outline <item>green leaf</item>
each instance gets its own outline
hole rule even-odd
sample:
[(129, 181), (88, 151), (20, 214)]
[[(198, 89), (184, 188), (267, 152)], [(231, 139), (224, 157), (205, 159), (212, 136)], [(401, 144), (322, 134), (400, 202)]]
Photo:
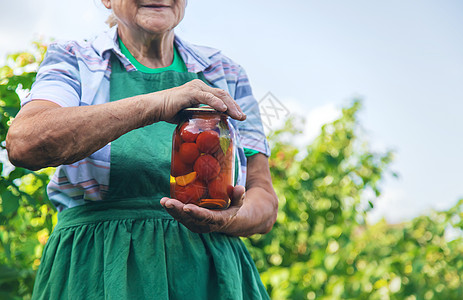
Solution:
[(220, 141), (220, 145), (222, 150), (225, 155), (231, 143), (230, 135), (230, 132), (228, 128), (226, 127), (225, 123), (221, 121), (220, 123), (219, 121)]
[(3, 210), (1, 214), (8, 215), (14, 212), (18, 209), (19, 205), (19, 200), (20, 198), (14, 195), (8, 190), (4, 190), (1, 194), (2, 202), (2, 206)]
[(28, 194), (26, 193), (21, 194), (24, 196), (29, 204), (35, 207), (35, 206), (39, 205), (38, 204), (37, 200)]
[(328, 271), (332, 271), (335, 267), (339, 261), (340, 258), (339, 255), (327, 255), (325, 258), (324, 263), (325, 267)]
[(0, 265), (0, 283), (3, 283), (13, 281), (17, 281), (20, 276), (21, 278), (21, 274), (18, 270), (2, 265)]
[(224, 154), (226, 153), (229, 147), (230, 143), (230, 138), (224, 137), (220, 137), (220, 145), (222, 150)]
[(19, 111), (20, 110), (19, 107), (4, 107), (3, 110), (4, 111), (10, 116), (15, 117)]
[(11, 182), (12, 181), (25, 175), (25, 169), (21, 168), (16, 168), (9, 174), (8, 178)]

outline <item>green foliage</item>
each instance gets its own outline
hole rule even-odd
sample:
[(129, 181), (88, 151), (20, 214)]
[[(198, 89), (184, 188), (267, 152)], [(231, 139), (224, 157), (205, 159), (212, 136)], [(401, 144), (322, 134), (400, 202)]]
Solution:
[(30, 89), (35, 77), (38, 64), (42, 61), (46, 48), (42, 43), (36, 41), (32, 52), (23, 52), (12, 54), (7, 57), (7, 64), (0, 68), (0, 139), (1, 154), (4, 158), (0, 164), (1, 175), (0, 180), (0, 299), (12, 299), (17, 298), (21, 299), (30, 297), (37, 268), (39, 264), (42, 251), (47, 239), (53, 228), (53, 217), (55, 213), (46, 196), (45, 188), (52, 170), (48, 169), (38, 172), (34, 172), (21, 168), (14, 168), (6, 162), (5, 140), (8, 128), (20, 107), (20, 98), (18, 94), (24, 94)]
[(280, 201), (279, 214), (275, 226), (269, 234), (252, 236), (246, 241), (272, 299), (463, 299), (463, 289), (461, 285), (463, 270), (463, 245), (461, 237), (450, 242), (444, 235), (451, 228), (461, 230), (463, 200), (447, 212), (435, 212), (428, 216), (422, 216), (403, 224), (391, 225), (383, 221), (373, 225), (367, 224), (365, 217), (380, 192), (380, 184), (393, 157), (393, 152), (374, 153), (365, 141), (360, 140), (359, 125), (356, 116), (360, 107), (360, 101), (354, 101), (351, 106), (343, 109), (342, 117), (332, 123), (324, 125), (318, 138), (302, 152), (292, 145), (289, 138), (296, 139), (300, 131), (294, 129), (299, 122), (290, 119), (283, 129), (275, 132), (270, 138), (272, 149), (270, 164), (274, 185)]
[[(271, 134), (272, 155), (270, 159), (271, 172), (275, 188), (280, 200), (278, 219), (272, 231), (265, 235), (257, 235), (244, 239), (262, 275), (262, 279), (273, 299), (463, 299), (463, 243), (461, 232), (463, 228), (463, 199), (448, 211), (418, 217), (408, 222), (394, 225), (381, 221), (376, 224), (367, 224), (366, 215), (381, 192), (380, 185), (393, 158), (393, 152), (375, 153), (361, 137), (357, 116), (361, 103), (355, 100), (351, 106), (344, 108), (342, 116), (338, 120), (323, 126), (320, 136), (302, 152), (291, 143), (302, 132), (295, 126), (303, 120), (291, 120), (281, 129)], [(35, 172), (12, 167), (4, 161), (0, 166), (0, 299), (30, 299), (35, 274), (45, 243), (56, 222), (56, 215), (44, 191), (52, 169)], [(0, 146), (4, 152), (6, 134), (11, 121), (19, 110), (19, 95), (29, 90), (35, 78), (37, 65), (42, 61), (46, 47), (38, 41), (31, 53), (23, 52), (10, 55), (5, 66), (0, 68)]]

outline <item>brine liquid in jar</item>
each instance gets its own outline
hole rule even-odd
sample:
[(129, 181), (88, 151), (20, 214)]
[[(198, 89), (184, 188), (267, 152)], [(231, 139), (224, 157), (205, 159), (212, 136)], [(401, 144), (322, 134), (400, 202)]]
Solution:
[(186, 204), (191, 203), (203, 207), (213, 209), (225, 209), (229, 207), (233, 190), (234, 178), (234, 143), (228, 122), (228, 118), (226, 114), (219, 112), (207, 106), (196, 108), (189, 108), (182, 111), (183, 118), (173, 133), (173, 140), (170, 185), (171, 197)]

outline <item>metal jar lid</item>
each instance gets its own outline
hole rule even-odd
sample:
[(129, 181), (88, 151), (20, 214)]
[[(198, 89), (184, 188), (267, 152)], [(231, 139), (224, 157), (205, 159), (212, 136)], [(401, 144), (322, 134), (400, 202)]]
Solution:
[(224, 114), (226, 113), (222, 112), (216, 110), (210, 106), (208, 105), (202, 105), (199, 107), (195, 107), (187, 108), (183, 109), (184, 112), (189, 113), (196, 113), (194, 112), (203, 113), (213, 113), (220, 114)]

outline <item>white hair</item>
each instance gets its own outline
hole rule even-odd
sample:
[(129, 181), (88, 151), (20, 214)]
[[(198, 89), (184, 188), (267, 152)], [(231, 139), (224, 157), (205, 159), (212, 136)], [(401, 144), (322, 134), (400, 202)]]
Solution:
[(111, 12), (111, 13), (108, 17), (105, 22), (110, 28), (116, 25), (117, 25), (117, 20), (113, 12)]

